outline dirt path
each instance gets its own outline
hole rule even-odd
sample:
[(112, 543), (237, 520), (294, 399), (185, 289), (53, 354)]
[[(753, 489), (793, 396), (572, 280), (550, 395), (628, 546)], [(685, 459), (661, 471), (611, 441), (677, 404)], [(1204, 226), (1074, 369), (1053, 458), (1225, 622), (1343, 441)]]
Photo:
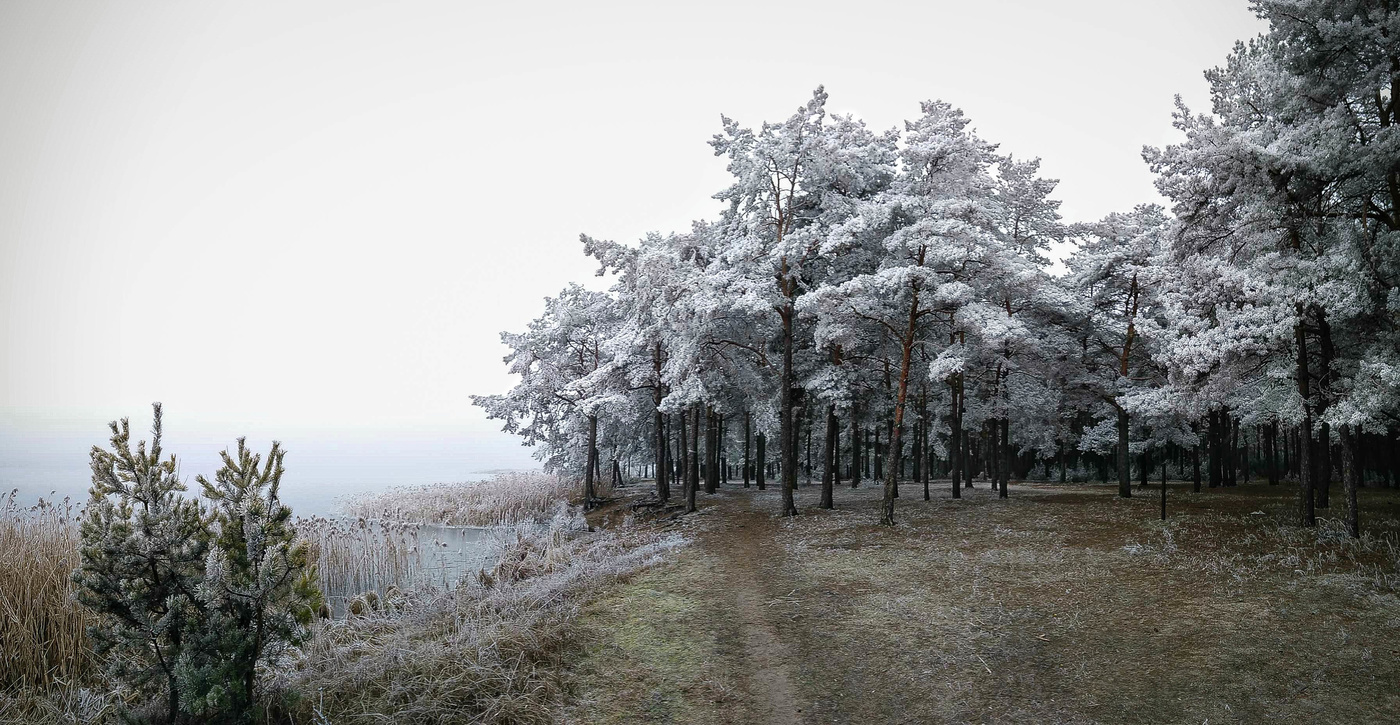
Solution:
[(757, 723), (794, 724), (802, 722), (788, 668), (791, 653), (781, 640), (771, 618), (778, 615), (770, 604), (774, 597), (764, 584), (775, 580), (762, 566), (772, 559), (763, 554), (773, 547), (775, 524), (771, 516), (750, 511), (746, 500), (728, 499), (721, 503), (726, 519), (724, 525), (703, 533), (699, 543), (717, 556), (722, 563), (716, 573), (722, 582), (724, 591), (733, 598), (733, 615), (742, 628), (747, 690), (752, 699), (752, 716)]
[[(1173, 483), (1169, 523), (1158, 521), (1155, 496), (1118, 499), (1114, 487), (1013, 487), (1010, 499), (999, 499), (981, 484), (955, 502), (943, 491), (930, 503), (915, 494), (899, 501), (896, 527), (879, 526), (879, 490), (838, 490), (836, 511), (817, 510), (815, 489), (798, 490), (799, 518), (778, 519), (778, 492), (731, 487), (702, 499), (700, 512), (654, 522), (693, 539), (674, 559), (611, 591), (581, 619), (591, 645), (576, 662), (571, 723), (795, 724), (964, 723), (1387, 722), (1400, 703), (1400, 651), (1393, 646), (1393, 622), (1400, 617), (1400, 585), (1374, 572), (1395, 570), (1385, 553), (1293, 528), (1290, 492), (1259, 486), (1192, 494), (1188, 484)], [(1367, 490), (1372, 536), (1400, 536), (1400, 494)], [(1310, 652), (1307, 660), (1280, 654)]]

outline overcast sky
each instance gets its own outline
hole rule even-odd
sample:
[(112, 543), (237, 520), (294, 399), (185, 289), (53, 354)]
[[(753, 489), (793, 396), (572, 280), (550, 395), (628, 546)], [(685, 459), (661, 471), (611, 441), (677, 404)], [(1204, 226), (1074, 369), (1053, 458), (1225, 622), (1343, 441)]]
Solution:
[(147, 416), (151, 400), (200, 426), (314, 429), (491, 429), (467, 396), (508, 389), (498, 332), (521, 327), (541, 310), (541, 298), (595, 271), (581, 254), (578, 233), (631, 241), (650, 230), (678, 230), (718, 209), (708, 197), (726, 185), (724, 167), (706, 145), (724, 113), (749, 126), (785, 117), (825, 83), (833, 112), (853, 112), (881, 130), (917, 114), (920, 100), (942, 98), (965, 110), (982, 136), (1021, 157), (1041, 156), (1070, 220), (1087, 220), (1157, 198), (1139, 149), (1169, 142), (1173, 94), (1205, 111), (1204, 69), (1222, 63), (1233, 42), (1263, 30), (1243, 0), (1075, 0), (872, 2), (264, 2), (7, 1), (0, 12), (0, 423), (21, 427)]

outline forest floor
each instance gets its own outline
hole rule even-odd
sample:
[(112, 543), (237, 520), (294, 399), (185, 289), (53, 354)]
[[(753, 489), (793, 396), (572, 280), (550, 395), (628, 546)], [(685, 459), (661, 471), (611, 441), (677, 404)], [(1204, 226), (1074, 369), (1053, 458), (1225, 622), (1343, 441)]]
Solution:
[(591, 723), (1136, 723), (1391, 722), (1400, 707), (1400, 496), (1393, 491), (1362, 490), (1363, 539), (1349, 541), (1335, 519), (1310, 532), (1291, 525), (1294, 488), (1250, 484), (1192, 494), (1188, 484), (1171, 483), (1169, 521), (1159, 522), (1156, 487), (1119, 500), (1113, 486), (1012, 485), (1009, 499), (999, 501), (984, 482), (954, 501), (943, 481), (929, 503), (912, 484), (902, 485), (895, 528), (878, 526), (878, 488), (838, 489), (836, 511), (816, 510), (817, 487), (798, 489), (800, 517), (779, 520), (778, 492), (730, 486), (701, 500), (699, 513), (654, 524), (675, 527), (695, 539), (668, 564), (650, 570), (590, 604), (580, 622), (581, 650), (569, 656), (570, 721)]

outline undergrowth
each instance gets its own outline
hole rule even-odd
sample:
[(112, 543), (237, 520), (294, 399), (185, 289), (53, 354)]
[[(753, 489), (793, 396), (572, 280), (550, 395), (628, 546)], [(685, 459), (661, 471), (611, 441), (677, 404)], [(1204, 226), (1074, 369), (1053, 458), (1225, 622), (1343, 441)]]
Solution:
[(285, 717), (296, 722), (365, 723), (550, 723), (565, 699), (559, 666), (573, 638), (573, 626), (583, 606), (604, 586), (627, 578), (659, 562), (664, 554), (684, 542), (681, 537), (629, 530), (591, 533), (576, 512), (555, 518), (547, 527), (520, 529), (502, 542), (497, 564), (449, 589), (422, 588), (380, 596), (364, 614), (327, 622), (275, 680), (272, 688)]
[[(514, 472), (500, 474), (489, 480), (467, 483), (444, 483), (419, 486), (396, 487), (383, 492), (350, 498), (343, 507), (349, 515), (371, 519), (467, 526), (486, 526), (549, 521), (554, 515), (557, 502), (577, 499), (581, 492), (579, 483), (558, 476), (537, 472)], [(611, 495), (607, 480), (597, 482), (597, 494), (601, 499)]]

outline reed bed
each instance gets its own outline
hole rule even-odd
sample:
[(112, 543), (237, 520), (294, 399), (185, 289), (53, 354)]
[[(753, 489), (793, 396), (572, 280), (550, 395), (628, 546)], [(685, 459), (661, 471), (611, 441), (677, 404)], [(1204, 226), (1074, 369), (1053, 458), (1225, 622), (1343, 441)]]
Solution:
[[(344, 506), (347, 513), (363, 518), (463, 526), (491, 526), (526, 523), (542, 523), (553, 519), (559, 502), (580, 499), (581, 486), (578, 482), (555, 475), (538, 472), (511, 472), (480, 482), (434, 484), (421, 486), (396, 487), (382, 493), (353, 497)], [(610, 489), (603, 480), (596, 491), (600, 497), (610, 496)]]
[(283, 667), (269, 692), (280, 717), (292, 722), (377, 723), (548, 723), (557, 720), (565, 695), (561, 664), (575, 640), (573, 625), (583, 606), (604, 586), (628, 578), (662, 560), (667, 552), (685, 543), (683, 537), (631, 530), (590, 532), (576, 509), (556, 515), (547, 526), (519, 528), (498, 540), (494, 564), (448, 588), (425, 587), (389, 593), (359, 615), (324, 622), (313, 639)]
[(381, 590), (391, 586), (403, 587), (419, 579), (419, 526), (395, 522), (359, 520), (337, 520), (320, 517), (297, 520), (298, 535), (310, 544), (316, 565), (319, 586), (332, 614), (341, 615), (350, 599), (367, 591)]
[[(293, 722), (327, 722), (379, 721), (367, 712), (391, 712), (401, 722), (544, 722), (559, 698), (556, 661), (550, 660), (568, 640), (567, 627), (581, 601), (598, 586), (649, 566), (678, 541), (639, 534), (589, 534), (578, 509), (566, 503), (581, 487), (551, 474), (505, 474), (481, 483), (407, 487), (349, 502), (354, 518), (298, 518), (298, 535), (312, 545), (321, 590), (328, 604), (292, 675), (278, 675), (277, 704)], [(20, 507), (13, 492), (0, 495), (0, 673), (0, 723), (113, 723), (124, 695), (104, 683), (85, 631), (97, 618), (72, 598), (71, 572), (80, 564), (79, 506), (67, 500)], [(490, 534), (461, 527), (492, 527)]]
[(72, 599), (71, 573), (79, 564), (79, 535), (78, 524), (81, 508), (65, 498), (62, 502), (41, 501), (25, 508), (16, 502), (17, 489), (0, 495), (0, 584), (0, 689), (30, 688), (47, 689), (87, 680), (97, 669), (85, 629), (96, 620), (92, 613)]

